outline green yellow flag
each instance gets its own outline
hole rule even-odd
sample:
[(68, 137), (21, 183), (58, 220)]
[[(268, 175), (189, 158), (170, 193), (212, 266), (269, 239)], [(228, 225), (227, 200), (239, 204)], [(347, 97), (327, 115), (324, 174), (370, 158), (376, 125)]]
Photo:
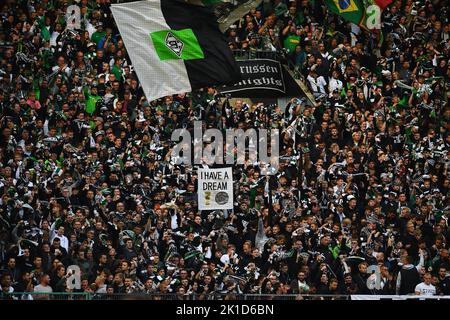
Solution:
[(325, 2), (331, 11), (339, 15), (344, 19), (359, 25), (364, 16), (365, 9), (363, 4), (361, 0), (325, 0)]

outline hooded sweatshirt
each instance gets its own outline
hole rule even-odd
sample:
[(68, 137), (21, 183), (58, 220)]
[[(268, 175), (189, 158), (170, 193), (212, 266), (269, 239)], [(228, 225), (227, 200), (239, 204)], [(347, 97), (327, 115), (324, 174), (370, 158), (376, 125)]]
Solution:
[(396, 288), (396, 293), (399, 295), (404, 295), (411, 294), (415, 293), (415, 286), (421, 282), (419, 273), (416, 267), (412, 264), (402, 265), (402, 269), (399, 272), (397, 279)]

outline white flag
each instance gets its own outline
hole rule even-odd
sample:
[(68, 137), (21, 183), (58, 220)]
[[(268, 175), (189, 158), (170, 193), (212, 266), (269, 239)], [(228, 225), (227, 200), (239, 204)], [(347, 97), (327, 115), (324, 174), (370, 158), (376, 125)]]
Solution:
[(241, 79), (241, 75), (225, 37), (220, 31), (215, 16), (209, 8), (195, 6), (175, 0), (148, 0), (143, 1), (111, 5), (111, 10), (134, 68), (148, 100), (154, 100), (164, 96), (187, 92), (208, 86), (236, 83)]
[(138, 2), (121, 4), (112, 4), (111, 10), (125, 45), (130, 58), (144, 91), (148, 101), (154, 100), (164, 96), (191, 91), (191, 87), (184, 62), (180, 59), (160, 60), (150, 36), (151, 32), (162, 30), (170, 30), (171, 28), (166, 22), (161, 10), (161, 5), (160, 1), (142, 1)]

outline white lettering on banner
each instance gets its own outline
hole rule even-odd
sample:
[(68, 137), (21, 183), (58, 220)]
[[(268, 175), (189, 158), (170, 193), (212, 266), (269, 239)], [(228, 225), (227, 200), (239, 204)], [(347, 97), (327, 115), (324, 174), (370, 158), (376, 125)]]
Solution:
[(281, 87), (283, 86), (283, 82), (282, 81), (278, 79), (274, 79), (273, 77), (267, 78), (268, 77), (264, 77), (260, 78), (254, 79), (249, 78), (242, 80), (237, 84), (241, 86), (250, 85), (254, 85), (258, 86), (265, 85), (273, 85)]
[(233, 209), (233, 185), (232, 168), (208, 169), (199, 168), (198, 171), (199, 180), (198, 178), (198, 205), (200, 210)]
[(256, 65), (252, 66), (240, 66), (240, 69), (241, 73), (250, 73), (248, 74), (257, 73), (279, 73), (279, 69), (276, 68), (276, 67), (265, 65)]
[(280, 62), (275, 60), (267, 59), (252, 59), (254, 60), (237, 61), (241, 72), (242, 80), (234, 85), (222, 87), (220, 91), (224, 93), (229, 93), (244, 90), (271, 90), (285, 93), (285, 86), (282, 69)]

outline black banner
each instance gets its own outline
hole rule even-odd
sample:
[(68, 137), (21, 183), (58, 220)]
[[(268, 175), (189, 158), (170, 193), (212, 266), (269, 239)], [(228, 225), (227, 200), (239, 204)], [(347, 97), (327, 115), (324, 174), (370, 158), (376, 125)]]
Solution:
[(234, 96), (263, 97), (269, 95), (273, 96), (275, 95), (280, 96), (286, 94), (286, 87), (282, 67), (279, 61), (267, 59), (255, 59), (253, 60), (249, 60), (237, 61), (237, 63), (241, 73), (242, 81), (232, 86), (226, 86), (219, 89), (220, 92), (227, 94), (231, 94)]

